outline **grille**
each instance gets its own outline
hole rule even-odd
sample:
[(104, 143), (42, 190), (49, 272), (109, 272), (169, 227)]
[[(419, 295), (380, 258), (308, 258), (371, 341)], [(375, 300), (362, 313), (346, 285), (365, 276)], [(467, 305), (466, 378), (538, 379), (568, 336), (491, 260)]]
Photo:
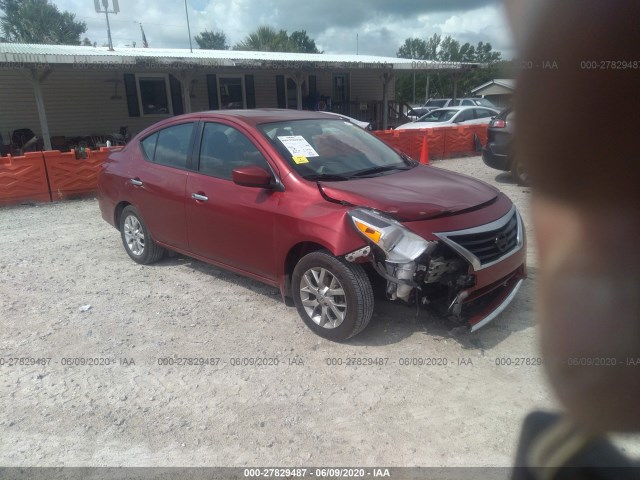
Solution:
[(515, 206), (510, 212), (499, 220), (490, 224), (466, 230), (436, 234), (440, 238), (452, 248), (472, 263), (476, 269), (488, 266), (513, 252), (522, 246), (523, 241), (522, 227)]
[(502, 228), (481, 233), (462, 235), (449, 236), (448, 238), (470, 252), (478, 258), (481, 264), (486, 264), (494, 261), (513, 250), (517, 246), (518, 240), (517, 216), (514, 214), (507, 224)]

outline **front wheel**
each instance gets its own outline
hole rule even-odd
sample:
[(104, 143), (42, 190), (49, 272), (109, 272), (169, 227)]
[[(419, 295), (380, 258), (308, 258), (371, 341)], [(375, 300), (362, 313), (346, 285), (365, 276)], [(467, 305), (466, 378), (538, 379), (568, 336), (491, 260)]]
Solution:
[(322, 337), (336, 341), (346, 340), (362, 331), (368, 324), (372, 316), (374, 303), (371, 284), (362, 266), (348, 262), (342, 258), (338, 258), (325, 251), (316, 251), (306, 255), (298, 262), (293, 272), (292, 283), (292, 295), (299, 314), (308, 327)]

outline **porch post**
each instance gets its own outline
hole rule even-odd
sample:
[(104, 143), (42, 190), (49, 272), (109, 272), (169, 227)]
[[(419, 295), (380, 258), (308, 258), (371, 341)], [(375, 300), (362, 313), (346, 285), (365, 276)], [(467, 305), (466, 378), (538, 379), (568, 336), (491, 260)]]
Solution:
[(185, 114), (192, 111), (191, 107), (190, 92), (191, 82), (193, 79), (194, 74), (186, 70), (182, 70), (179, 76), (181, 87), (181, 93), (183, 104), (183, 109)]
[(41, 75), (39, 75), (36, 67), (29, 70), (31, 75), (27, 77), (33, 88), (37, 107), (41, 130), (41, 132), (45, 150), (52, 150), (48, 123), (46, 115), (46, 111), (41, 89), (41, 85), (51, 72), (50, 68)]
[(304, 72), (300, 71), (291, 74), (291, 78), (295, 81), (296, 85), (296, 96), (297, 110), (302, 110), (302, 84), (304, 80)]
[(381, 77), (383, 85), (382, 110), (383, 108), (382, 117), (382, 126), (383, 130), (387, 130), (389, 121), (388, 116), (388, 87), (390, 82), (393, 78), (393, 73), (385, 72)]
[(457, 72), (452, 74), (453, 86), (452, 105), (455, 105), (455, 101), (457, 98), (457, 91), (459, 76)]

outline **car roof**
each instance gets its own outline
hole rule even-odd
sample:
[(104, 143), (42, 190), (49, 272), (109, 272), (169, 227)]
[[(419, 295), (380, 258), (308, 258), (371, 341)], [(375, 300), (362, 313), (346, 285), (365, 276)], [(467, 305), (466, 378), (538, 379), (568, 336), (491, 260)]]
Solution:
[[(476, 108), (482, 108), (478, 106), (451, 106), (449, 107), (444, 107), (433, 110), (429, 113), (437, 112), (435, 111), (452, 110), (458, 111)], [(490, 108), (488, 107), (481, 107), (484, 108)]]
[[(264, 109), (248, 109), (226, 110), (214, 110), (197, 112), (185, 115), (182, 117), (204, 118), (211, 117), (212, 119), (217, 118), (221, 118), (234, 119), (246, 124), (253, 125), (282, 121), (314, 119), (333, 119), (333, 116), (328, 116), (320, 112), (301, 110), (280, 109), (266, 108)], [(341, 117), (334, 117), (338, 119)]]

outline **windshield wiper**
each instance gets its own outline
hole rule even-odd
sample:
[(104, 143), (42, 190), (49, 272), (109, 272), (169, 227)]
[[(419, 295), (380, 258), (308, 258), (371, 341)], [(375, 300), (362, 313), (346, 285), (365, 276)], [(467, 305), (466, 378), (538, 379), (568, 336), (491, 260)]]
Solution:
[(376, 175), (388, 171), (399, 170), (401, 171), (408, 170), (414, 167), (411, 166), (380, 166), (364, 170), (353, 173), (350, 177), (362, 177), (372, 175)]
[(335, 174), (327, 174), (319, 173), (317, 174), (313, 174), (304, 176), (305, 180), (316, 181), (320, 180), (329, 181), (344, 181), (349, 180), (352, 176), (347, 176)]

